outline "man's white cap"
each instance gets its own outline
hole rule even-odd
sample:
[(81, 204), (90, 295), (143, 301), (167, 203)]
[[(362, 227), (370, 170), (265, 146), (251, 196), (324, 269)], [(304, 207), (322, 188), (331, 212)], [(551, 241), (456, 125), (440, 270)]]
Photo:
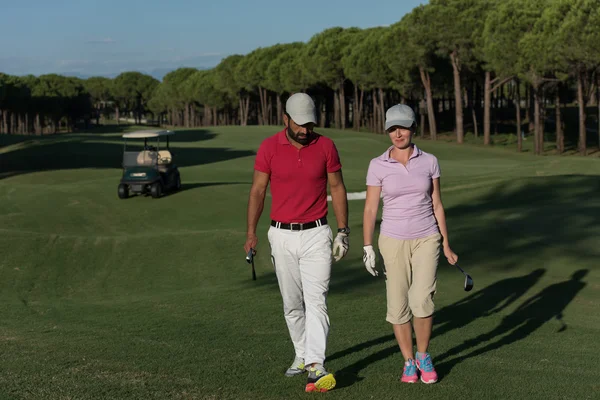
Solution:
[(416, 121), (414, 112), (411, 107), (403, 104), (398, 104), (393, 106), (387, 110), (386, 115), (385, 128), (386, 130), (393, 126), (399, 126), (407, 128), (411, 127)]
[(286, 111), (296, 124), (301, 125), (311, 122), (316, 124), (316, 108), (313, 99), (308, 95), (304, 93), (296, 93), (289, 97), (286, 103)]

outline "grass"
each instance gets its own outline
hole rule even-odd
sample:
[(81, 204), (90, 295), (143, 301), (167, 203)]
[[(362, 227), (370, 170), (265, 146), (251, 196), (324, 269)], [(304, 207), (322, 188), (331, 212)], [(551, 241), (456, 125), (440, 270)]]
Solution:
[[(256, 282), (244, 260), (245, 210), (255, 152), (261, 140), (277, 130), (272, 127), (223, 127), (180, 132), (173, 144), (176, 161), (181, 167), (183, 191), (158, 200), (138, 197), (120, 201), (117, 196), (121, 143), (119, 133), (74, 134), (20, 141), (0, 135), (0, 303), (0, 399), (248, 399), (303, 398), (304, 378), (284, 378), (283, 372), (293, 358), (275, 275), (269, 260), (267, 238), (269, 200), (260, 223)], [(592, 399), (599, 390), (600, 374), (593, 356), (598, 353), (600, 278), (598, 267), (600, 228), (600, 165), (595, 157), (537, 157), (494, 148), (417, 140), (417, 144), (439, 157), (443, 175), (442, 184), (452, 246), (476, 284), (472, 293), (462, 291), (463, 275), (443, 261), (440, 265), (437, 304), (431, 351), (441, 380), (433, 386), (399, 384), (402, 359), (385, 318), (385, 282), (372, 276), (362, 266), (362, 201), (350, 201), (351, 249), (346, 258), (334, 266), (329, 301), (331, 324), (326, 366), (337, 374), (338, 387), (326, 397), (347, 399), (386, 398)], [(340, 149), (348, 191), (363, 191), (367, 162), (384, 151), (388, 144), (384, 136), (326, 130)]]

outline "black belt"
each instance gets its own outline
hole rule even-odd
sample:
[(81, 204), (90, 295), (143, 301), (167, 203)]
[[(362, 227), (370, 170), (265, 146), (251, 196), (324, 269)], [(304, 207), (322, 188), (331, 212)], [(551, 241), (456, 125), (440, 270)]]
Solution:
[(271, 222), (271, 226), (281, 229), (285, 229), (295, 231), (300, 231), (310, 229), (321, 226), (327, 225), (327, 221), (326, 217), (324, 217), (315, 221), (304, 223), (283, 223), (272, 220)]

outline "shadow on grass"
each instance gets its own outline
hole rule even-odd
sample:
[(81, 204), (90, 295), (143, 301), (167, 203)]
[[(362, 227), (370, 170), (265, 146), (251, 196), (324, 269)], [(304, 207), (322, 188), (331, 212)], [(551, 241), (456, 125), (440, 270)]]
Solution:
[(524, 302), (511, 314), (505, 317), (497, 327), (490, 331), (470, 339), (435, 358), (436, 362), (444, 360), (485, 343), (484, 347), (474, 350), (465, 355), (437, 364), (436, 368), (440, 377), (447, 375), (454, 366), (465, 360), (515, 343), (526, 338), (548, 322), (555, 318), (562, 324), (557, 333), (563, 332), (568, 328), (563, 319), (563, 311), (585, 286), (583, 279), (589, 271), (582, 268), (571, 275), (570, 279), (549, 286), (544, 289)]
[[(440, 309), (434, 316), (434, 329), (432, 336), (433, 340), (454, 329), (459, 329), (473, 321), (490, 316), (503, 310), (525, 294), (530, 288), (538, 282), (545, 272), (545, 269), (537, 269), (528, 274), (518, 277), (504, 279), (490, 285), (453, 304)], [(354, 346), (333, 354), (327, 358), (329, 361), (346, 356), (371, 347), (393, 341), (393, 345), (378, 351), (340, 370), (336, 374), (340, 383), (339, 387), (351, 386), (362, 379), (359, 375), (360, 371), (371, 364), (375, 363), (396, 354), (401, 354), (393, 333), (391, 333)], [(441, 358), (434, 355), (435, 363)]]
[[(204, 182), (200, 183), (182, 183), (180, 191), (172, 191), (164, 192), (160, 198), (164, 198), (168, 197), (175, 196), (180, 193), (183, 192), (199, 188), (215, 186), (230, 185), (236, 185), (241, 184), (250, 185), (252, 182)], [(125, 200), (140, 196), (147, 197), (151, 197), (151, 193), (147, 193), (143, 195), (139, 194), (137, 195), (132, 195), (122, 200)]]
[[(54, 139), (43, 139), (38, 142), (24, 145), (11, 151), (1, 154), (1, 162), (0, 179), (31, 172), (54, 170), (91, 168), (109, 169), (113, 168), (120, 169), (122, 164), (123, 144), (100, 142), (88, 136), (63, 135)], [(196, 147), (176, 147), (171, 149), (174, 159), (174, 163), (179, 167), (195, 166), (229, 160), (242, 157), (253, 156), (255, 152), (247, 150), (237, 150), (229, 148), (215, 147), (210, 148)], [(208, 131), (186, 131), (180, 141), (198, 141), (212, 139), (215, 135)]]
[(169, 197), (178, 194), (178, 193), (200, 188), (215, 186), (232, 185), (250, 185), (252, 182), (201, 182), (199, 183), (182, 183), (181, 189), (177, 192), (169, 192), (165, 193), (162, 197)]
[(175, 135), (170, 136), (169, 139), (170, 143), (193, 142), (204, 141), (214, 139), (217, 135), (217, 133), (208, 130), (202, 129), (197, 129), (193, 130), (188, 130), (176, 131)]

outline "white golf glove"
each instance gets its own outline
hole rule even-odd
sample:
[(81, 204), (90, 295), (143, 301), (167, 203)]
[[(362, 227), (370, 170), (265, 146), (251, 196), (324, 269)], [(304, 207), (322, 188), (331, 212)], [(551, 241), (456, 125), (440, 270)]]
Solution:
[(368, 246), (363, 246), (363, 261), (367, 270), (371, 275), (376, 276), (378, 275), (378, 271), (375, 269), (376, 265), (376, 255), (372, 245), (366, 245)]
[(344, 257), (348, 251), (349, 247), (349, 237), (347, 234), (339, 232), (335, 238), (333, 244), (333, 255), (336, 262)]

